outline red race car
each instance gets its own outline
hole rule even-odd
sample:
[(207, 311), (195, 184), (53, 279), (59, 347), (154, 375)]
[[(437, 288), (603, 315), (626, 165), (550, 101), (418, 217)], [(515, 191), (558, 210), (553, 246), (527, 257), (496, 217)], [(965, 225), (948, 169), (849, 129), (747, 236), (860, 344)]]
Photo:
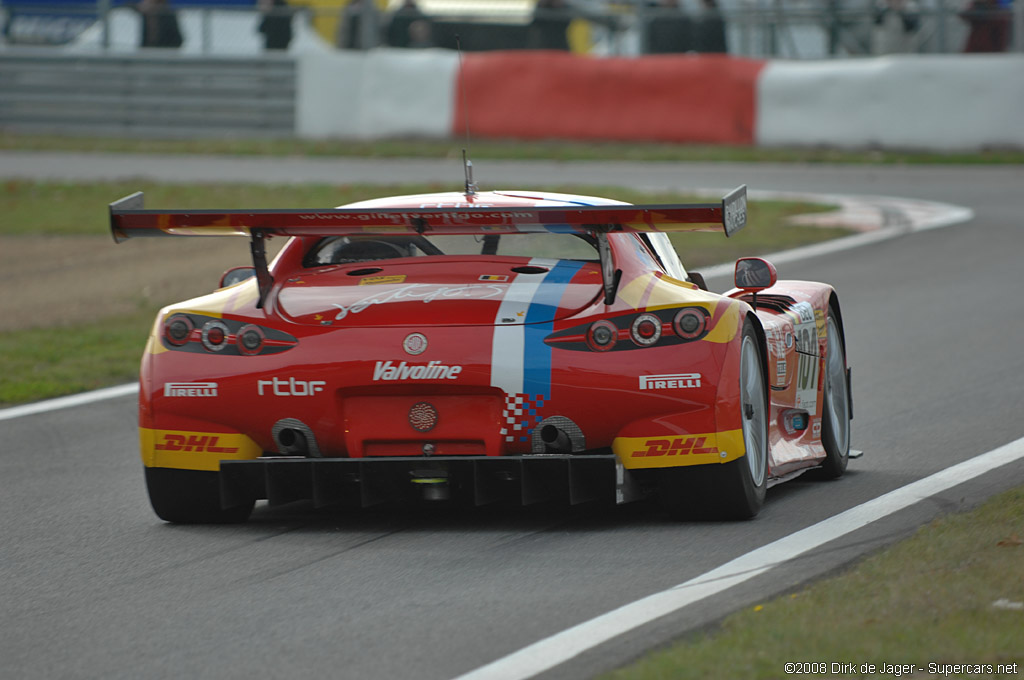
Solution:
[[(392, 197), (323, 210), (235, 211), (144, 211), (141, 192), (110, 204), (114, 240), (145, 236), (240, 235), (249, 239), (253, 266), (229, 270), (216, 292), (164, 308), (159, 312), (141, 364), (139, 418), (141, 450), (151, 504), (158, 516), (173, 523), (243, 521), (260, 498), (275, 504), (310, 498), (314, 504), (366, 506), (389, 501), (447, 501), (453, 503), (624, 502), (656, 493), (672, 514), (687, 517), (748, 518), (760, 511), (767, 487), (813, 468), (824, 478), (843, 475), (850, 452), (851, 395), (841, 311), (835, 291), (827, 284), (778, 280), (767, 261), (747, 257), (736, 262), (736, 289), (722, 295), (707, 291), (700, 275), (686, 273), (666, 232), (718, 229), (730, 236), (746, 223), (746, 187), (739, 187), (719, 203), (635, 206), (600, 198), (526, 191), (477, 192), (468, 181), (465, 192)], [(265, 240), (277, 236), (291, 237), (271, 264), (266, 261)]]

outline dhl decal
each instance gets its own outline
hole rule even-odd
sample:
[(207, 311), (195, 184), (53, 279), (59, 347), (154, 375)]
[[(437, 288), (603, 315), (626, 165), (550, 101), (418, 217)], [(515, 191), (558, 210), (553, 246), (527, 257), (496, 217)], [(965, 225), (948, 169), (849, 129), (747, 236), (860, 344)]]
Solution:
[(630, 456), (634, 458), (641, 457), (685, 455), (692, 453), (697, 455), (717, 453), (717, 448), (705, 446), (708, 438), (704, 436), (699, 437), (689, 436), (669, 439), (655, 439), (646, 441), (647, 448), (635, 451)]
[(164, 434), (160, 440), (153, 448), (158, 451), (176, 451), (218, 453), (234, 454), (238, 452), (238, 447), (230, 447), (218, 446), (221, 436), (205, 435)]
[(745, 450), (742, 429), (715, 433), (675, 435), (655, 437), (618, 437), (613, 441), (612, 448), (622, 464), (629, 469), (675, 467), (729, 462), (744, 456)]
[(262, 454), (262, 450), (251, 438), (239, 433), (217, 433), (161, 430), (140, 428), (140, 445), (143, 463), (148, 467), (155, 467), (214, 471), (219, 470), (220, 460), (241, 460), (257, 458)]

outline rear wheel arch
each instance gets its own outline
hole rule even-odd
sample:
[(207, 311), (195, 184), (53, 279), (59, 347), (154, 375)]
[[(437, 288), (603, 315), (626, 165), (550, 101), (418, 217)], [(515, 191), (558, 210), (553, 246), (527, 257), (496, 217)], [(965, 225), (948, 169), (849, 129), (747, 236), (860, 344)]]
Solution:
[(843, 343), (844, 351), (846, 347), (845, 326), (838, 296), (833, 289), (830, 293), (826, 307), (826, 313), (831, 309), (834, 313)]
[[(744, 319), (750, 321), (753, 327), (759, 347), (762, 360), (761, 368), (766, 387), (771, 385), (768, 360), (768, 345), (765, 331), (759, 317), (753, 312), (749, 312)], [(769, 400), (769, 409), (770, 407), (770, 398)]]

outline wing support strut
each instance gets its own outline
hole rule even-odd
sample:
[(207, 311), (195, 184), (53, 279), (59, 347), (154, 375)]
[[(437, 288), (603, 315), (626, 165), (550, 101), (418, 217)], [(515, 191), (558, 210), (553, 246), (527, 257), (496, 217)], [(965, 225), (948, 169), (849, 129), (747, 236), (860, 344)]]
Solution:
[(257, 229), (252, 229), (250, 235), (250, 249), (259, 291), (259, 296), (256, 307), (263, 308), (267, 297), (274, 283), (273, 277), (269, 271), (265, 247), (266, 236), (263, 230)]

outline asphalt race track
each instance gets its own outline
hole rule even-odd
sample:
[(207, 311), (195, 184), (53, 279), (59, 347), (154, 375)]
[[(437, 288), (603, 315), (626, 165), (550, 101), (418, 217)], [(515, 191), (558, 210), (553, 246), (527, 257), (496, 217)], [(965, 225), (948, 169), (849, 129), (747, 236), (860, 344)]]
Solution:
[[(973, 208), (973, 221), (779, 266), (780, 278), (822, 280), (835, 284), (843, 307), (854, 386), (853, 446), (866, 452), (842, 479), (832, 483), (797, 481), (770, 489), (766, 507), (754, 521), (737, 523), (672, 523), (650, 505), (556, 510), (322, 513), (305, 506), (258, 507), (250, 524), (225, 527), (179, 527), (161, 523), (148, 508), (137, 451), (134, 399), (128, 397), (0, 421), (0, 513), (4, 517), (0, 585), (4, 614), (0, 643), (0, 676), (14, 678), (248, 677), (434, 679), (453, 678), (604, 612), (691, 579), (756, 548), (898, 488), (1024, 436), (1021, 335), (1024, 306), (1021, 167), (923, 167), (526, 163), (476, 162), (477, 180), (486, 188), (556, 184), (634, 185), (642, 188), (729, 187), (746, 182), (752, 189), (895, 196), (944, 202)], [(906, 535), (940, 513), (956, 511), (1024, 482), (1024, 461), (1019, 460), (854, 532), (739, 586), (636, 629), (543, 675), (547, 678), (589, 678), (733, 611), (823, 575)], [(0, 176), (94, 178), (150, 175), (171, 181), (214, 179), (347, 182), (462, 181), (458, 162), (104, 157), (0, 153)], [(722, 291), (729, 281), (715, 276), (710, 288)]]

